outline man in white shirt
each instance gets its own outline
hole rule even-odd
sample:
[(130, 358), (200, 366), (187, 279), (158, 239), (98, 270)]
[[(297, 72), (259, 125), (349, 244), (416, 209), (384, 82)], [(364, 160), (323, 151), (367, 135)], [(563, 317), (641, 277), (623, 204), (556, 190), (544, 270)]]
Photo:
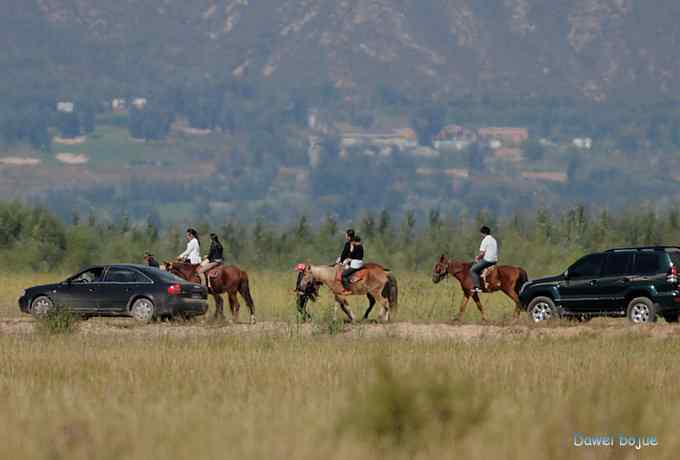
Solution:
[(187, 245), (185, 251), (178, 256), (178, 259), (183, 261), (187, 260), (193, 265), (197, 265), (201, 263), (200, 248), (200, 243), (198, 239), (198, 234), (196, 230), (192, 228), (188, 228), (186, 233)]
[(489, 267), (497, 264), (498, 258), (498, 245), (496, 239), (491, 234), (489, 227), (483, 226), (480, 230), (482, 241), (480, 247), (480, 252), (470, 270), (470, 274), (474, 284), (474, 288), (473, 292), (479, 293), (481, 292), (480, 285), (481, 280), (480, 279), (482, 272)]

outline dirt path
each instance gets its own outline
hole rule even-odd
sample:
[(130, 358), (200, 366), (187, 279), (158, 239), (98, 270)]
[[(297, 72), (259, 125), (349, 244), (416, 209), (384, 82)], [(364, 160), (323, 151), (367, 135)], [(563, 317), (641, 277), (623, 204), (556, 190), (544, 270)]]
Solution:
[[(338, 336), (354, 339), (387, 337), (392, 338), (426, 341), (447, 340), (466, 342), (472, 341), (503, 340), (535, 338), (565, 338), (603, 336), (607, 337), (630, 336), (646, 337), (659, 339), (680, 338), (680, 326), (662, 323), (648, 326), (633, 326), (624, 321), (592, 325), (563, 325), (540, 327), (525, 324), (511, 325), (484, 325), (470, 324), (456, 325), (441, 323), (423, 323), (397, 322), (389, 324), (366, 324), (344, 325), (341, 330), (332, 331)], [(213, 323), (206, 320), (184, 323), (179, 322), (167, 323), (139, 324), (130, 319), (108, 319), (100, 318), (79, 323), (78, 334), (108, 337), (131, 337), (148, 338), (175, 337), (179, 338), (232, 336), (277, 337), (330, 335), (329, 326), (315, 323), (299, 324), (280, 321), (263, 321), (253, 325), (227, 322)], [(27, 318), (0, 318), (0, 335), (31, 335), (34, 329), (34, 320)]]

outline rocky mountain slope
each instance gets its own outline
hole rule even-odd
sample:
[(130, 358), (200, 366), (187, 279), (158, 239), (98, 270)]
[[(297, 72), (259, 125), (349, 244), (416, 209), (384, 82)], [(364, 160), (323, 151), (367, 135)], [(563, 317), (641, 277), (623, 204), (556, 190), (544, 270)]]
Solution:
[(662, 98), (680, 91), (680, 62), (677, 58), (680, 41), (680, 4), (675, 0), (638, 1), (628, 0), (252, 0), (1, 0), (0, 36), (12, 51), (0, 60), (3, 65), (40, 71), (47, 77), (59, 80), (90, 78), (108, 84), (148, 84), (157, 79), (184, 81), (197, 79), (256, 78), (291, 86), (329, 83), (349, 91), (373, 90), (380, 85), (427, 95), (503, 94), (508, 95), (575, 96), (597, 101), (637, 98)]

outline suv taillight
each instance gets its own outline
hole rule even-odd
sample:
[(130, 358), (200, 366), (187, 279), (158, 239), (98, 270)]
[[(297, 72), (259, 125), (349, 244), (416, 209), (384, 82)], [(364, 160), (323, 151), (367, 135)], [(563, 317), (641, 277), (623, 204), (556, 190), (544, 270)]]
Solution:
[(670, 269), (669, 273), (667, 277), (667, 280), (669, 283), (676, 284), (678, 283), (678, 270), (676, 266), (672, 265)]
[(179, 284), (172, 284), (174, 285), (170, 285), (167, 289), (167, 293), (172, 296), (173, 295), (179, 295), (181, 292), (181, 285)]

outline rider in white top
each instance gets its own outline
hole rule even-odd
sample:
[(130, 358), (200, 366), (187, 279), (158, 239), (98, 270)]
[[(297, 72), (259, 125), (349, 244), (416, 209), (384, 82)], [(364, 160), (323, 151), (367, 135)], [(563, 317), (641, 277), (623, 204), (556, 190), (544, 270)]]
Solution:
[(482, 256), (482, 259), (488, 262), (495, 263), (498, 261), (498, 247), (496, 239), (492, 235), (488, 234), (483, 239), (480, 246), (480, 256)]
[(193, 265), (197, 265), (201, 263), (200, 248), (200, 243), (198, 239), (198, 234), (196, 230), (192, 228), (189, 228), (186, 233), (187, 245), (185, 251), (178, 256), (178, 260), (187, 260)]
[(489, 227), (484, 226), (479, 230), (483, 238), (480, 247), (480, 252), (470, 270), (470, 274), (474, 284), (473, 292), (477, 293), (481, 292), (480, 285), (481, 282), (480, 277), (485, 269), (497, 264), (498, 259), (498, 245), (496, 239), (491, 234)]

